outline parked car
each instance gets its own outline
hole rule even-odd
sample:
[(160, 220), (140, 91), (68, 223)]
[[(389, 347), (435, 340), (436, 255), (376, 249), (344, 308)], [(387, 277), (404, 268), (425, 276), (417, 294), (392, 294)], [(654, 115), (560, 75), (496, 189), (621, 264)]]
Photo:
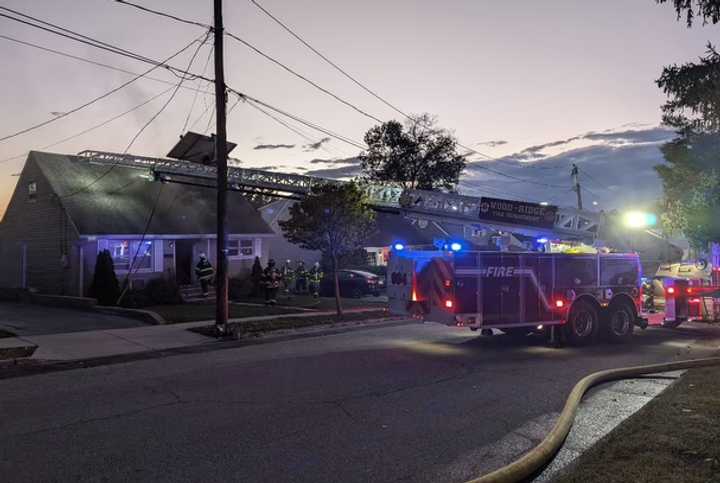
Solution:
[[(338, 274), (340, 289), (340, 293), (342, 297), (348, 297), (359, 298), (368, 295), (378, 296), (385, 288), (385, 282), (384, 278), (369, 272), (358, 270), (339, 270)], [(320, 296), (334, 296), (334, 279), (331, 273), (325, 276), (320, 284)]]

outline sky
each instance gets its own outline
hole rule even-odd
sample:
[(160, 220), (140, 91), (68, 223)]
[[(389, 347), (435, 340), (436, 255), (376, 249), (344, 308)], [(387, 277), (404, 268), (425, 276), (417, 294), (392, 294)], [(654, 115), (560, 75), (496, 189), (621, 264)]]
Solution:
[[(720, 40), (719, 26), (687, 28), (669, 5), (657, 5), (654, 0), (549, 1), (433, 0), (261, 0), (262, 4), (318, 49), (403, 112), (436, 114), (439, 125), (452, 131), (462, 143), (500, 160), (487, 164), (538, 180), (568, 179), (567, 161), (580, 161), (592, 175), (600, 203), (618, 204), (618, 193), (629, 189), (612, 181), (635, 158), (646, 178), (647, 197), (659, 196), (659, 183), (651, 168), (663, 160), (658, 148), (673, 134), (657, 128), (664, 96), (654, 83), (664, 65), (689, 61), (704, 53), (706, 42)], [(73, 60), (0, 38), (1, 137), (73, 109), (131, 79), (131, 75)], [(102, 127), (70, 141), (45, 148), (131, 109), (171, 86), (143, 78), (98, 103), (41, 128), (0, 143), (0, 212), (8, 201), (24, 161), (23, 154), (32, 149), (71, 153), (87, 149), (122, 152), (139, 129), (160, 110), (170, 93)], [(155, 59), (165, 59), (203, 33), (202, 28), (151, 15), (111, 0), (0, 0), (0, 4)], [(303, 82), (232, 39), (225, 40), (227, 85), (357, 141), (376, 122)], [(246, 166), (333, 175), (338, 162), (317, 162), (355, 157), (358, 149), (305, 128), (303, 138), (242, 101), (228, 115), (228, 137), (239, 146), (231, 153)], [(388, 120), (400, 116), (324, 63), (247, 0), (224, 1), (226, 29), (379, 119)], [(130, 153), (164, 157), (188, 124), (197, 132), (211, 131), (212, 96), (181, 88), (170, 104), (131, 146)], [(0, 18), (0, 34), (138, 73), (148, 69), (148, 65)], [(474, 165), (488, 163), (473, 155), (460, 187), (470, 194), (492, 185), (536, 198), (554, 197), (567, 204), (570, 190), (551, 193), (539, 184), (512, 183)], [(139, 4), (205, 23), (211, 22), (212, 0), (136, 0)], [(204, 45), (190, 70), (201, 73), (210, 52)], [(150, 75), (174, 84), (178, 80), (167, 72), (156, 71)], [(173, 61), (174, 66), (188, 66), (191, 51)], [(208, 90), (206, 82), (188, 81), (183, 85)]]

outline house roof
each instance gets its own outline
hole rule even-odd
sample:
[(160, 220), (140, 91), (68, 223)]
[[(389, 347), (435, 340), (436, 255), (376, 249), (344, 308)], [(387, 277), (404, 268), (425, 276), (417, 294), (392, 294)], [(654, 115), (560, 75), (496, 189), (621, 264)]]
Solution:
[[(50, 184), (55, 194), (59, 196), (68, 215), (81, 235), (118, 235), (143, 234), (148, 218), (157, 200), (157, 206), (147, 233), (160, 235), (164, 234), (183, 235), (216, 233), (216, 195), (213, 189), (170, 183), (164, 184), (148, 181), (141, 170), (105, 164), (93, 163), (90, 159), (76, 156), (32, 151), (27, 161), (36, 163)], [(273, 234), (271, 230), (251, 204), (239, 192), (228, 192), (228, 234)]]
[[(398, 214), (379, 212), (375, 214), (377, 230), (364, 241), (363, 245), (367, 247), (376, 247), (389, 246), (394, 242), (401, 240), (405, 243), (411, 245), (421, 245), (432, 244), (433, 236), (425, 230), (421, 230), (414, 226), (409, 220)], [(282, 234), (277, 221), (289, 219), (289, 208), (296, 202), (292, 200), (278, 200), (260, 208), (263, 218), (278, 234)]]

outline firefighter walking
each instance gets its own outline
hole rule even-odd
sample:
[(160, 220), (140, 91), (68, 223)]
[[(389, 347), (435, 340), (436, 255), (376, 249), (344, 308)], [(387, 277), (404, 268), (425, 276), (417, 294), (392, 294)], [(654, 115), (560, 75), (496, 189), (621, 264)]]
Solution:
[(324, 274), (323, 273), (319, 262), (315, 262), (315, 263), (311, 268), (308, 273), (309, 285), (309, 290), (313, 297), (318, 298), (319, 296), (319, 286)]
[(207, 258), (205, 254), (201, 252), (200, 258), (195, 268), (195, 272), (201, 286), (203, 297), (207, 297), (209, 294), (209, 286), (215, 274), (214, 268)]
[(264, 270), (263, 275), (263, 283), (265, 290), (265, 303), (268, 305), (273, 305), (277, 303), (277, 295), (282, 278), (282, 274), (276, 267), (274, 259), (270, 259), (267, 266)]

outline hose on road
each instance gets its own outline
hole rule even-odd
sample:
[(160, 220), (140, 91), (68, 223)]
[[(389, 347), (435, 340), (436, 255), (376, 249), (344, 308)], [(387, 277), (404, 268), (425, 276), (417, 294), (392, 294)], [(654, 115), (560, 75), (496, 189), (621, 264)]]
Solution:
[(600, 383), (621, 379), (631, 378), (643, 375), (672, 371), (711, 366), (720, 365), (720, 357), (714, 357), (659, 364), (619, 368), (596, 372), (581, 379), (573, 388), (555, 425), (542, 442), (523, 456), (512, 463), (487, 474), (472, 480), (466, 483), (514, 483), (525, 480), (536, 474), (550, 462), (561, 447), (570, 431), (583, 396), (589, 389)]

